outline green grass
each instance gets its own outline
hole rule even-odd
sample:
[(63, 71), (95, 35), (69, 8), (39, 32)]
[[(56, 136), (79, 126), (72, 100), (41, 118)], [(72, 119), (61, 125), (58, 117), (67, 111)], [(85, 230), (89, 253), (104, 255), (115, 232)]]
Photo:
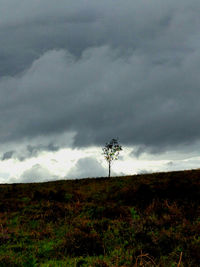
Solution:
[(0, 184), (0, 266), (44, 266), (90, 266), (94, 267), (119, 266), (162, 266), (166, 267), (179, 266), (193, 267), (200, 266), (200, 170), (151, 174), (122, 177), (87, 179), (68, 181), (59, 181), (44, 183), (20, 184)]

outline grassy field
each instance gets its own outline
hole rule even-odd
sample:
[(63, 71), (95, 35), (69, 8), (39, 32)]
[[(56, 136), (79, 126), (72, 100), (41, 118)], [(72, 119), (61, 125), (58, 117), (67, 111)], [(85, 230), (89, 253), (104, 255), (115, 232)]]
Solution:
[(97, 267), (116, 266), (187, 266), (200, 266), (200, 170), (148, 174), (122, 177), (88, 179), (26, 184), (0, 184), (0, 267), (18, 266), (22, 267), (41, 266), (92, 266)]

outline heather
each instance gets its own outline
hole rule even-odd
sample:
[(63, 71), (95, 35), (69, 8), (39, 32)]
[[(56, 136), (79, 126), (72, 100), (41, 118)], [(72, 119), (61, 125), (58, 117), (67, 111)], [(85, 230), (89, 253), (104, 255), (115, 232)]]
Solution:
[(53, 182), (22, 184), (0, 184), (0, 266), (92, 266), (96, 267), (119, 266), (188, 266), (200, 266), (200, 170), (145, 174), (121, 177), (103, 178), (94, 178), (71, 180), (62, 180)]

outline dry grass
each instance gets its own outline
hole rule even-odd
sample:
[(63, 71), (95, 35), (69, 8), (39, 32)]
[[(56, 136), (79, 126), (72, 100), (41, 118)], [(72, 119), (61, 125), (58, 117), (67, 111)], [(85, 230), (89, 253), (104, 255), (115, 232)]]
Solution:
[(136, 260), (136, 264), (135, 262), (134, 267), (139, 267), (137, 266), (145, 267), (149, 266), (153, 267), (157, 265), (156, 264), (153, 258), (154, 257), (152, 257), (147, 253), (142, 253), (142, 252), (141, 250), (141, 254), (137, 256)]
[(200, 170), (151, 174), (120, 177), (104, 178), (29, 184), (0, 185), (0, 266), (40, 266), (44, 263), (48, 266), (58, 266), (63, 263), (61, 266), (125, 267), (154, 266), (164, 267), (173, 266), (179, 267), (184, 266), (189, 267), (199, 266), (200, 254)]

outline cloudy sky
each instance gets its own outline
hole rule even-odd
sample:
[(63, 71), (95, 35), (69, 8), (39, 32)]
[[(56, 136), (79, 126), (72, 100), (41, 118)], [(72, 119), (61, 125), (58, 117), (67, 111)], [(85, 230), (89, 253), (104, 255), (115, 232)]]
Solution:
[(112, 138), (118, 137), (124, 149), (119, 159), (112, 165), (113, 175), (119, 175), (158, 171), (199, 168), (200, 164), (200, 6), (200, 0), (100, 0), (58, 0), (0, 0), (0, 183), (42, 181), (60, 179), (90, 177), (107, 175), (107, 166), (100, 149)]

